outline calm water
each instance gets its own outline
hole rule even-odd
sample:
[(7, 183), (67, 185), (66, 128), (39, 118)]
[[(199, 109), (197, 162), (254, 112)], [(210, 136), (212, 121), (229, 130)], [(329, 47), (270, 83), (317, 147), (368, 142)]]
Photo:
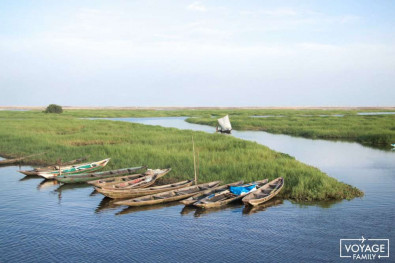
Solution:
[[(93, 188), (82, 185), (62, 186), (34, 177), (25, 177), (16, 171), (19, 167), (13, 166), (0, 168), (0, 262), (209, 262), (328, 262), (351, 261), (339, 259), (339, 238), (390, 238), (392, 243), (394, 239), (395, 205), (395, 153), (363, 147), (356, 143), (334, 142), (298, 138), (282, 135), (273, 135), (262, 132), (246, 132), (234, 131), (232, 136), (261, 143), (273, 149), (295, 156), (298, 160), (315, 166), (344, 182), (357, 186), (365, 192), (365, 198), (333, 203), (323, 203), (312, 205), (294, 204), (288, 201), (274, 200), (267, 206), (259, 207), (255, 210), (245, 210), (242, 205), (237, 204), (223, 209), (206, 211), (187, 209), (177, 203), (161, 206), (133, 209), (122, 206), (116, 206), (109, 200), (93, 192)], [(186, 123), (183, 118), (135, 118), (121, 120), (161, 126), (214, 132), (212, 127)], [(391, 246), (391, 260), (395, 250)], [(382, 258), (379, 262), (391, 262)]]

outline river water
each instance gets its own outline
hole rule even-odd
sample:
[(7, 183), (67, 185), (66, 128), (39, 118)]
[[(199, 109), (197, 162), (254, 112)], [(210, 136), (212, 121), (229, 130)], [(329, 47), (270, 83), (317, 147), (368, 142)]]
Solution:
[[(0, 167), (0, 262), (196, 262), (348, 262), (352, 260), (339, 257), (339, 239), (380, 238), (394, 240), (395, 204), (395, 152), (373, 149), (354, 143), (313, 140), (256, 131), (233, 131), (231, 136), (260, 143), (273, 149), (293, 156), (300, 161), (317, 167), (329, 175), (363, 190), (366, 195), (362, 198), (334, 203), (298, 204), (276, 199), (266, 205), (253, 210), (246, 210), (242, 205), (237, 204), (220, 209), (206, 211), (185, 208), (177, 203), (171, 203), (167, 205), (142, 208), (128, 208), (124, 206), (116, 206), (108, 199), (94, 192), (91, 187), (84, 185), (58, 185), (37, 177), (25, 177), (16, 170), (32, 168), (12, 166)], [(214, 127), (187, 123), (183, 117), (170, 118), (134, 118), (112, 119), (214, 133)], [(394, 256), (391, 252), (390, 258), (382, 258), (377, 262), (393, 262)], [(390, 251), (395, 251), (392, 245)]]

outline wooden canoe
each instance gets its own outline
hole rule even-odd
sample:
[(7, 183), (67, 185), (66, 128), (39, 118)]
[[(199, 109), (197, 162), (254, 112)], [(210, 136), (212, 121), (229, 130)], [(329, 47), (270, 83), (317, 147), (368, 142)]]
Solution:
[(121, 183), (123, 183), (134, 180), (138, 178), (143, 177), (148, 175), (152, 175), (156, 174), (161, 173), (161, 177), (170, 172), (171, 168), (167, 169), (158, 169), (152, 170), (154, 169), (148, 169), (145, 173), (139, 174), (135, 174), (124, 176), (120, 176), (109, 178), (102, 179), (90, 181), (86, 182), (89, 184), (100, 187), (107, 187), (115, 185)]
[(194, 195), (202, 191), (205, 191), (211, 188), (213, 188), (219, 185), (220, 181), (213, 182), (191, 186), (179, 189), (151, 195), (148, 195), (136, 198), (116, 202), (115, 204), (132, 206), (141, 206), (158, 204), (182, 200)]
[(212, 194), (214, 194), (222, 191), (228, 189), (229, 186), (238, 186), (243, 184), (243, 181), (239, 181), (237, 182), (228, 184), (216, 187), (217, 188), (210, 189), (202, 192), (196, 195), (190, 197), (184, 200), (180, 201), (183, 204), (187, 206), (189, 205), (193, 205), (196, 202)]
[(141, 169), (145, 169), (147, 167), (145, 166), (140, 166), (138, 167), (126, 168), (101, 172), (91, 173), (77, 174), (63, 175), (55, 177), (56, 180), (63, 183), (83, 183), (94, 180), (98, 180), (102, 178), (106, 178), (119, 176), (128, 174), (132, 174)]
[(250, 205), (255, 206), (263, 203), (271, 199), (275, 196), (280, 192), (284, 185), (284, 179), (281, 177), (278, 178), (273, 180), (267, 184), (259, 188), (255, 191), (250, 193), (243, 198), (242, 200), (245, 205)]
[(133, 198), (142, 196), (155, 194), (178, 189), (187, 187), (192, 185), (194, 181), (190, 180), (186, 180), (184, 181), (183, 181), (171, 184), (155, 186), (150, 187), (146, 188), (135, 188), (123, 190), (113, 189), (114, 190), (104, 189), (99, 187), (95, 187), (96, 191), (108, 197), (115, 199), (120, 199)]
[(163, 169), (151, 170), (151, 172), (141, 177), (132, 180), (126, 181), (119, 183), (109, 183), (108, 185), (100, 186), (96, 187), (99, 188), (109, 190), (125, 190), (139, 188), (144, 188), (153, 185), (156, 181), (158, 179), (170, 172), (171, 168), (167, 168), (169, 169)]
[(66, 166), (60, 167), (61, 168), (56, 170), (45, 172), (38, 172), (38, 175), (43, 177), (47, 179), (52, 179), (59, 176), (60, 174), (63, 175), (67, 175), (85, 173), (95, 171), (102, 168), (107, 165), (108, 161), (109, 162), (110, 158), (108, 158), (103, 160), (95, 162), (79, 164), (77, 165)]
[[(49, 165), (51, 166), (37, 168), (30, 170), (21, 170), (17, 171), (28, 176), (38, 176), (38, 172), (47, 172), (54, 171), (59, 169), (59, 166), (56, 164), (52, 165)], [(85, 156), (84, 158), (81, 158), (63, 163), (62, 162), (62, 166), (67, 166), (80, 163), (86, 160)]]
[[(242, 199), (246, 194), (247, 193), (238, 195), (232, 193), (227, 189), (213, 195), (209, 195), (202, 199), (194, 203), (194, 207), (195, 206), (202, 208), (211, 208), (223, 206), (235, 201)], [(268, 182), (268, 179), (265, 179), (248, 184), (242, 185), (246, 187), (255, 184), (258, 188), (262, 186)]]

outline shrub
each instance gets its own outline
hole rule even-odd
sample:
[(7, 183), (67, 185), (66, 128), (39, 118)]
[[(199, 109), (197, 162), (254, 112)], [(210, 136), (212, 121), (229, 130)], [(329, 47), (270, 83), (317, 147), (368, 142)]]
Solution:
[(63, 112), (63, 110), (61, 106), (54, 104), (50, 104), (46, 109), (44, 112), (47, 113), (58, 113), (58, 114)]

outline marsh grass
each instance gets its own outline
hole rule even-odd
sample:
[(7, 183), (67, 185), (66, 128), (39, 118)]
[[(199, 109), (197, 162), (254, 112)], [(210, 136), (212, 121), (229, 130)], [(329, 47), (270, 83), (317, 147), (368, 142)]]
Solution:
[[(369, 110), (341, 110), (333, 109), (329, 110), (317, 109), (305, 109), (301, 110), (277, 109), (260, 110), (242, 109), (236, 109), (232, 110), (173, 110), (169, 111), (157, 110), (69, 110), (65, 114), (70, 116), (79, 117), (155, 117), (182, 116), (193, 117), (186, 120), (191, 123), (202, 124), (216, 126), (216, 119), (225, 115), (229, 114), (234, 129), (243, 130), (256, 130), (265, 131), (278, 134), (285, 134), (302, 137), (335, 140), (355, 141), (364, 145), (391, 149), (390, 144), (395, 142), (395, 115), (357, 115), (358, 112), (387, 112), (392, 110), (379, 109)], [(255, 116), (265, 116), (267, 117), (261, 118)]]
[[(285, 177), (285, 186), (280, 195), (285, 198), (304, 201), (349, 199), (364, 195), (361, 191), (354, 187), (337, 181), (315, 168), (304, 164), (287, 155), (273, 151), (266, 147), (253, 142), (246, 141), (229, 136), (154, 126), (147, 126), (140, 124), (103, 120), (89, 120), (74, 118), (72, 114), (56, 115), (50, 115), (38, 112), (0, 112), (0, 153), (9, 156), (21, 156), (41, 152), (48, 152), (47, 154), (25, 162), (36, 164), (53, 164), (57, 159), (70, 160), (85, 156), (94, 161), (110, 157), (112, 158), (106, 170), (136, 166), (145, 164), (152, 168), (164, 168), (171, 167), (172, 171), (167, 177), (176, 180), (193, 179), (193, 163), (191, 137), (194, 136), (195, 145), (199, 153), (200, 169), (199, 182), (206, 182), (216, 180), (221, 180), (226, 183), (242, 180), (248, 182), (265, 178), (273, 179), (280, 176)], [(79, 117), (87, 117), (88, 114)]]
[[(345, 115), (344, 117), (328, 116), (288, 116), (278, 117), (256, 118), (234, 115), (236, 116), (230, 116), (233, 128), (237, 130), (257, 130), (280, 134), (285, 134), (315, 139), (318, 138), (322, 139), (355, 141), (365, 145), (380, 147), (390, 148), (390, 144), (395, 142), (395, 115), (373, 115), (369, 116), (357, 115)], [(216, 126), (216, 120), (212, 118), (204, 118), (188, 118), (186, 122)]]

